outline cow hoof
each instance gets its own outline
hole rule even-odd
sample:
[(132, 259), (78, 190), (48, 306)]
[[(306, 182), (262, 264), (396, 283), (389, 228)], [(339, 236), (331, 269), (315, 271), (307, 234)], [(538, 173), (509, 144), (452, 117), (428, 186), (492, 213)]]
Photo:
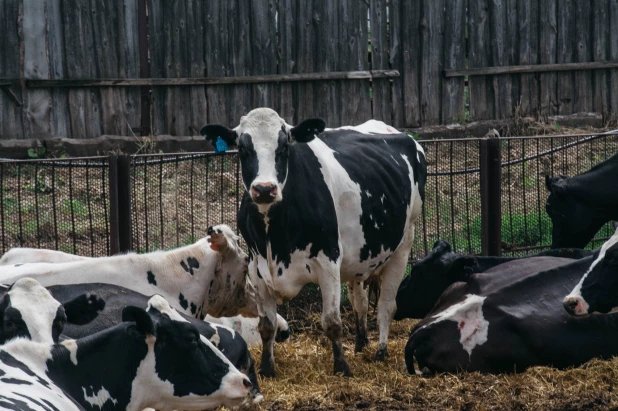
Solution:
[(384, 362), (388, 356), (388, 349), (386, 344), (380, 344), (374, 358), (374, 361), (378, 362), (376, 361)]
[(261, 367), (260, 370), (260, 374), (262, 377), (269, 378), (273, 378), (275, 377), (275, 373), (274, 366), (271, 366), (267, 367)]
[(339, 374), (343, 374), (343, 376), (348, 377), (353, 377), (353, 373), (352, 373), (348, 364), (346, 361), (342, 361), (344, 362), (339, 362), (335, 363), (334, 368), (334, 373), (335, 375)]
[(354, 350), (355, 354), (358, 353), (362, 352), (365, 347), (369, 344), (369, 339), (365, 336), (361, 336), (357, 335), (356, 337), (355, 344), (355, 348)]

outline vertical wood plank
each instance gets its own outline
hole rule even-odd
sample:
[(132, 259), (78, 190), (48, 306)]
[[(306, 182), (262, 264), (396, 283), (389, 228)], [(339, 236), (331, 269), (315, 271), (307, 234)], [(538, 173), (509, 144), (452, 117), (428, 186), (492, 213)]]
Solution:
[[(20, 18), (20, 14), (23, 10), (21, 1), (7, 0), (0, 0), (0, 24), (2, 35), (0, 35), (0, 77), (20, 77), (20, 54), (21, 40), (19, 34), (22, 28), (19, 24)], [(22, 120), (22, 109), (16, 106), (8, 97), (4, 92), (0, 92), (0, 138), (5, 139), (20, 139), (24, 138), (24, 128)], [(21, 90), (15, 87), (11, 88), (21, 100)]]
[[(297, 73), (297, 56), (296, 39), (294, 35), (297, 25), (297, 1), (293, 0), (280, 0), (278, 4), (278, 44), (279, 73), (283, 74)], [(279, 84), (279, 115), (283, 118), (290, 124), (295, 124), (297, 121), (294, 103), (294, 84), (288, 82)]]
[[(491, 0), (489, 4), (489, 17), (491, 22), (490, 26), (491, 62), (491, 66), (504, 66), (510, 64), (509, 45), (510, 45), (509, 34), (507, 19), (507, 0)], [(508, 75), (490, 77), (493, 89), (493, 101), (495, 118), (500, 119), (509, 118), (512, 113), (511, 108), (514, 106), (512, 98), (512, 76)]]
[[(227, 63), (230, 68), (228, 76), (242, 76), (250, 74), (251, 66), (251, 59), (250, 14), (250, 0), (234, 0), (232, 1), (224, 2), (228, 8), (227, 31), (228, 29), (228, 47), (229, 59)], [(230, 85), (226, 87), (226, 97), (234, 104), (228, 105), (228, 123), (235, 125), (239, 123), (241, 116), (246, 114), (252, 109), (251, 94), (251, 85)]]
[(399, 128), (404, 128), (404, 107), (403, 80), (405, 73), (403, 67), (403, 60), (402, 39), (401, 35), (402, 27), (402, 23), (401, 19), (403, 6), (403, 0), (391, 0), (389, 4), (389, 18), (390, 22), (389, 26), (390, 43), (389, 55), (390, 57), (389, 61), (391, 69), (399, 70), (401, 76), (392, 80), (392, 125)]
[[(609, 27), (609, 0), (595, 0), (592, 6), (593, 20), (592, 61), (607, 61), (608, 43), (610, 30)], [(593, 111), (601, 114), (605, 117), (609, 112), (609, 83), (608, 70), (595, 70), (591, 73), (594, 86), (593, 105)]]
[[(609, 59), (613, 61), (618, 61), (618, 36), (615, 35), (615, 27), (618, 27), (618, 0), (610, 0), (609, 5), (609, 22), (608, 24), (610, 28), (609, 47)], [(611, 116), (613, 120), (618, 120), (618, 69), (612, 69), (610, 72), (610, 87), (609, 91)]]
[[(252, 47), (252, 59), (250, 75), (277, 74), (277, 58), (276, 7), (275, 0), (251, 0), (250, 25), (250, 35), (251, 41), (247, 43)], [(260, 83), (251, 86), (252, 108), (261, 107), (269, 107), (279, 112), (279, 99), (276, 98), (277, 86), (273, 83)]]
[[(577, 1), (575, 11), (575, 56), (577, 62), (588, 62), (592, 60), (591, 26), (592, 18), (591, 20), (592, 6), (590, 1)], [(590, 112), (593, 108), (593, 95), (592, 72), (589, 70), (575, 71), (575, 96), (573, 108), (574, 112)]]
[[(66, 78), (65, 67), (65, 55), (62, 20), (62, 0), (47, 0), (48, 26), (48, 44), (50, 79), (62, 79)], [(51, 90), (52, 102), (51, 117), (50, 121), (51, 125), (51, 137), (59, 136), (60, 137), (71, 138), (68, 99), (68, 90), (63, 88), (55, 88)]]
[[(539, 64), (555, 64), (557, 52), (557, 21), (556, 17), (557, 11), (557, 0), (544, 0), (539, 3), (539, 9), (540, 25), (539, 23), (540, 34), (539, 43), (540, 47), (539, 54)], [(539, 73), (540, 89), (540, 114), (544, 119), (548, 116), (557, 114), (558, 110), (557, 83), (557, 77), (556, 73)]]
[[(538, 2), (535, 0), (520, 0), (518, 4), (517, 21), (510, 23), (516, 26), (516, 32), (511, 31), (512, 35), (511, 40), (513, 46), (517, 38), (519, 45), (516, 57), (512, 59), (512, 62), (516, 62), (521, 65), (528, 65), (539, 64), (539, 52), (538, 48), (539, 40), (539, 25), (538, 27), (539, 15)], [(539, 104), (540, 100), (539, 89), (540, 85), (539, 81), (540, 77), (537, 73), (531, 74), (522, 74), (520, 77), (519, 87), (520, 91), (514, 95), (519, 97), (516, 99), (515, 104), (520, 104), (520, 116), (537, 115), (539, 111)], [(516, 79), (517, 75), (512, 77)], [(513, 86), (516, 86), (515, 80)]]
[[(206, 16), (205, 23), (206, 27), (204, 35), (206, 70), (207, 76), (223, 76), (227, 75), (226, 70), (228, 55), (228, 49), (227, 45), (228, 37), (228, 28), (221, 22), (227, 22), (227, 9), (223, 2), (214, 1), (210, 1), (205, 3), (206, 11)], [(206, 86), (208, 118), (208, 123), (213, 123), (224, 124), (234, 128), (235, 124), (228, 122), (227, 111), (227, 100), (225, 94), (225, 86)], [(235, 103), (230, 101), (230, 105)]]
[(423, 14), (421, 26), (421, 42), (422, 46), (421, 65), (421, 123), (423, 126), (436, 124), (440, 124), (441, 104), (441, 83), (442, 79), (444, 36), (443, 38), (444, 10), (445, 4), (444, 0), (432, 0), (424, 3), (423, 8)]
[[(386, 0), (370, 0), (371, 66), (372, 69), (389, 69), (388, 61), (387, 26), (387, 11)], [(374, 79), (372, 82), (372, 117), (377, 120), (382, 120), (387, 123), (391, 123), (392, 102), (391, 95), (390, 79)]]
[[(314, 16), (314, 5), (313, 0), (307, 0), (297, 3), (297, 24), (295, 36), (296, 38), (297, 58), (298, 64), (296, 73), (305, 73), (314, 71), (314, 53), (316, 41), (316, 36), (315, 21), (318, 16)], [(296, 122), (314, 116), (314, 86), (315, 82), (300, 82), (294, 86), (296, 90), (295, 97), (295, 102)]]
[[(118, 51), (121, 55), (120, 77), (133, 78), (139, 78), (140, 68), (139, 42), (138, 21), (139, 17), (138, 10), (138, 1), (134, 0), (123, 0), (123, 15), (121, 35), (122, 46)], [(141, 88), (127, 88), (123, 90), (124, 96), (125, 114), (128, 124), (132, 127), (139, 127), (141, 124), (141, 113), (142, 109), (141, 100)], [(132, 130), (127, 130), (129, 135), (133, 135)]]
[[(455, 0), (448, 2), (445, 12), (444, 45), (445, 53), (444, 68), (448, 69), (463, 68), (465, 63), (465, 46), (466, 0)], [(464, 77), (451, 78), (443, 79), (442, 90), (442, 124), (460, 123), (465, 121), (464, 78)]]
[[(339, 17), (342, 24), (339, 24), (339, 51), (340, 69), (345, 71), (352, 70), (365, 70), (369, 69), (368, 52), (368, 29), (367, 20), (368, 8), (364, 2), (345, 0), (340, 3), (341, 7)], [(341, 124), (350, 124), (355, 125), (363, 123), (372, 117), (372, 100), (369, 93), (370, 85), (369, 80), (351, 80), (340, 82), (340, 90), (337, 99), (340, 103), (341, 111)], [(390, 84), (388, 84), (388, 96), (390, 105)], [(385, 121), (390, 124), (390, 112)]]
[[(486, 67), (490, 65), (490, 58), (491, 52), (490, 48), (489, 19), (489, 6), (487, 0), (473, 0), (469, 2), (469, 19), (468, 28), (470, 49), (469, 50), (469, 68)], [(469, 81), (470, 107), (470, 116), (471, 120), (484, 120), (494, 118), (494, 97), (492, 83), (486, 76), (470, 76)]]
[[(557, 21), (558, 25), (557, 44), (557, 63), (568, 63), (575, 62), (573, 52), (575, 45), (573, 40), (574, 34), (574, 16), (572, 10), (575, 9), (575, 0), (564, 0), (559, 3), (557, 10), (558, 16)], [(569, 114), (573, 113), (574, 88), (574, 72), (564, 72), (562, 73), (557, 73), (558, 114)]]

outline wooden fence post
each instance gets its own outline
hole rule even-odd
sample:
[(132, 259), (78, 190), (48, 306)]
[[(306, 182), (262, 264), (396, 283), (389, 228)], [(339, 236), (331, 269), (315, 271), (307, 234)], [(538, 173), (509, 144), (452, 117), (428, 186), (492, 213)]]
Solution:
[(499, 137), (490, 137), (480, 140), (480, 178), (481, 202), (482, 254), (492, 256), (501, 256), (501, 250), (501, 150)]
[(126, 155), (117, 156), (109, 156), (109, 171), (110, 227), (110, 255), (127, 252), (132, 250), (132, 236), (130, 174), (130, 157)]

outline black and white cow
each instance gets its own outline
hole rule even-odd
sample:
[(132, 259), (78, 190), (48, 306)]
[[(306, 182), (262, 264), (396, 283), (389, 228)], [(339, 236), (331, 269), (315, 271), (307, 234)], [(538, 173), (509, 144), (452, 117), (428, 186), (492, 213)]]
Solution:
[[(441, 295), (448, 287), (457, 282), (467, 282), (472, 274), (485, 272), (491, 268), (508, 262), (521, 259), (525, 257), (499, 257), (462, 255), (453, 251), (451, 246), (446, 240), (438, 240), (425, 258), (421, 259), (414, 264), (410, 275), (401, 282), (396, 297), (397, 309), (393, 319), (398, 320), (409, 318), (422, 319), (432, 310)], [(592, 255), (594, 251), (567, 248), (546, 250), (524, 258), (548, 256), (575, 259), (579, 259)]]
[(228, 226), (220, 225), (208, 230), (208, 237), (200, 240), (194, 244), (168, 251), (157, 251), (145, 254), (128, 254), (82, 260), (63, 263), (41, 263), (6, 265), (0, 267), (0, 283), (10, 284), (20, 278), (27, 277), (35, 278), (44, 286), (94, 282), (118, 285), (145, 295), (160, 294), (170, 302), (174, 308), (194, 317), (203, 319), (207, 313), (217, 317), (224, 316), (232, 316), (245, 312), (252, 316), (256, 316), (257, 310), (255, 304), (253, 287), (247, 277), (248, 257), (238, 245), (238, 238)]
[[(211, 142), (221, 138), (229, 145), (238, 147), (243, 183), (246, 190), (238, 215), (238, 223), (242, 234), (249, 245), (251, 258), (249, 273), (256, 288), (263, 348), (261, 374), (274, 376), (273, 346), (276, 305), (294, 297), (306, 283), (320, 284), (323, 302), (322, 326), (332, 344), (334, 356), (334, 371), (352, 375), (344, 355), (341, 341), (340, 284), (345, 281), (359, 285), (371, 275), (382, 275), (382, 289), (378, 305), (379, 343), (376, 359), (383, 359), (387, 354), (388, 331), (395, 308), (395, 294), (405, 270), (414, 235), (414, 223), (421, 211), (426, 173), (426, 162), (423, 150), (412, 137), (398, 132), (380, 121), (370, 121), (360, 126), (325, 130), (325, 122), (320, 119), (307, 119), (296, 126), (288, 125), (273, 109), (259, 108), (249, 112), (235, 129), (229, 129), (220, 125), (206, 125), (200, 132)], [(361, 285), (352, 290), (359, 323), (357, 351), (366, 343), (366, 326), (367, 300)]]
[(260, 391), (253, 360), (249, 351), (247, 344), (241, 335), (228, 327), (203, 321), (176, 311), (166, 302), (161, 302), (162, 297), (158, 296), (148, 297), (131, 290), (110, 284), (88, 283), (84, 284), (62, 285), (46, 287), (54, 299), (60, 302), (73, 300), (83, 295), (92, 295), (96, 293), (97, 298), (103, 303), (103, 309), (98, 312), (96, 317), (85, 324), (75, 324), (68, 320), (62, 335), (72, 339), (82, 338), (104, 330), (120, 323), (122, 311), (126, 306), (133, 306), (145, 309), (149, 312), (154, 309), (164, 312), (172, 319), (190, 323), (196, 327), (201, 336), (209, 340), (235, 367), (248, 376), (253, 385), (252, 392), (253, 402), (258, 402), (263, 398)]
[(513, 261), (493, 268), (493, 274), (474, 274), (468, 283), (456, 283), (443, 294), (434, 310), (413, 329), (405, 350), (406, 363), (410, 374), (415, 372), (414, 359), (418, 365), (418, 369), (425, 373), (440, 372), (478, 371), (495, 373), (524, 371), (527, 367), (544, 365), (562, 368), (576, 366), (596, 357), (609, 358), (618, 354), (618, 346), (614, 343), (618, 337), (618, 316), (590, 316), (579, 318), (569, 316), (563, 307), (562, 301), (565, 290), (572, 288), (595, 261), (595, 257), (591, 256), (576, 261), (550, 257), (541, 257)]
[(605, 161), (595, 166), (587, 172), (573, 177), (561, 176), (552, 177), (546, 176), (546, 185), (550, 193), (546, 205), (546, 210), (552, 221), (552, 248), (569, 247), (584, 247), (594, 236), (603, 225), (612, 220), (618, 220), (618, 159), (618, 153)]
[(167, 302), (158, 296), (151, 305), (156, 308), (148, 312), (138, 307), (125, 307), (122, 314), (124, 323), (80, 340), (67, 340), (57, 344), (40, 343), (19, 338), (0, 346), (0, 407), (15, 409), (99, 410), (104, 409), (141, 410), (145, 408), (199, 410), (221, 406), (237, 406), (245, 400), (251, 387), (250, 381), (231, 364), (208, 340), (201, 338), (196, 328), (190, 324), (170, 317)]
[(618, 306), (618, 228), (615, 234), (606, 242), (594, 256), (594, 261), (574, 288), (569, 295), (564, 298), (564, 307), (568, 313), (574, 316), (584, 316), (588, 314), (597, 313), (605, 314), (616, 311)]

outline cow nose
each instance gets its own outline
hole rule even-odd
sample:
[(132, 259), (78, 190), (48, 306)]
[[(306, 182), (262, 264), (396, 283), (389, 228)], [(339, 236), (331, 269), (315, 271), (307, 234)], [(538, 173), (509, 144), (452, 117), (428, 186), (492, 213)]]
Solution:
[(251, 390), (253, 386), (249, 379), (248, 378), (244, 378), (243, 380), (243, 384), (246, 389)]
[(563, 303), (563, 305), (566, 311), (571, 315), (576, 315), (576, 311), (578, 304), (578, 300), (572, 297), (568, 297)]
[(273, 184), (256, 184), (251, 187), (251, 192), (253, 199), (256, 203), (272, 203), (277, 195), (277, 186)]

